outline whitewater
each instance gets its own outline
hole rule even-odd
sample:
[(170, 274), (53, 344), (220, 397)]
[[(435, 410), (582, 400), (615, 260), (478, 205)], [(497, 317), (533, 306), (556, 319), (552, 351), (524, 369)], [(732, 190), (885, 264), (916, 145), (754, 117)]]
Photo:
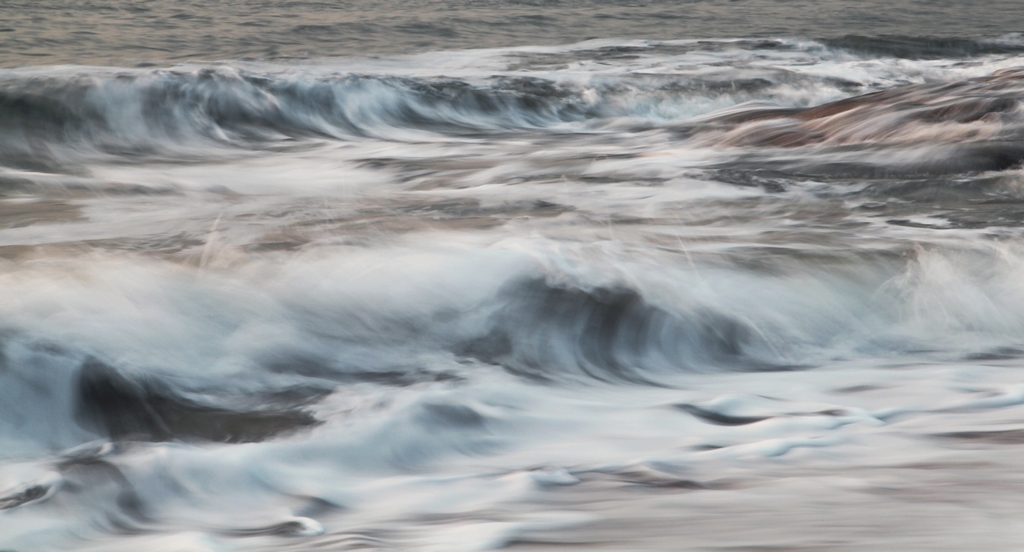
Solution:
[(299, 58), (171, 61), (128, 67), (85, 64), (25, 65), (0, 69), (0, 549), (185, 552), (352, 550), (1020, 550), (1024, 479), (1024, 38), (1010, 34), (987, 39), (731, 38), (680, 40), (597, 39), (571, 43)]

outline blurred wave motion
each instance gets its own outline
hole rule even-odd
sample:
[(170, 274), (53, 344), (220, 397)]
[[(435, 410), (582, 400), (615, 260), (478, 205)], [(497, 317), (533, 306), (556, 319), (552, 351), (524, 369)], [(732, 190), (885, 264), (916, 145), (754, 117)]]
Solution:
[[(63, 58), (81, 38), (43, 28), (27, 39), (28, 4), (0, 33), (0, 129), (0, 549), (200, 552), (294, 550), (1018, 550), (1024, 386), (1024, 38), (992, 32), (989, 12), (971, 15), (976, 36), (859, 36), (829, 32), (830, 18), (808, 11), (809, 39), (708, 18), (707, 39), (671, 39), (667, 24), (689, 20), (668, 5), (602, 5), (605, 28), (587, 11), (559, 46), (543, 17), (591, 5), (513, 6), (455, 20), (401, 12), (368, 23), (325, 3), (319, 28), (303, 0), (286, 31), (271, 28), (259, 49), (229, 31), (208, 39), (206, 52), (175, 52), (174, 27), (207, 13), (180, 3), (126, 2), (124, 43), (151, 24), (153, 55), (100, 41), (73, 60)], [(289, 10), (265, 1), (267, 14), (224, 1), (224, 13), (258, 27)], [(370, 25), (365, 53), (336, 29)], [(508, 16), (539, 33), (529, 46), (505, 27)], [(693, 13), (737, 14), (712, 2), (690, 2)], [(302, 54), (307, 35), (323, 37), (320, 54)], [(63, 39), (43, 66), (23, 62)], [(141, 63), (108, 62), (138, 54)]]

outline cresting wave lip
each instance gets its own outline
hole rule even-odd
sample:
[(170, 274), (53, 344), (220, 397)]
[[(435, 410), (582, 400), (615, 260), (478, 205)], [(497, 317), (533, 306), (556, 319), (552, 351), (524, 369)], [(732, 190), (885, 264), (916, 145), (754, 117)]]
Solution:
[(714, 366), (737, 370), (784, 370), (792, 368), (762, 360), (747, 350), (761, 345), (754, 328), (740, 320), (709, 308), (698, 308), (688, 313), (675, 313), (651, 303), (635, 290), (624, 286), (616, 287), (583, 288), (552, 284), (539, 278), (510, 283), (502, 293), (504, 306), (491, 316), (486, 335), (456, 345), (456, 353), (501, 366), (515, 374), (539, 381), (560, 381), (578, 376), (599, 381), (657, 384), (660, 377), (673, 372), (698, 371)]

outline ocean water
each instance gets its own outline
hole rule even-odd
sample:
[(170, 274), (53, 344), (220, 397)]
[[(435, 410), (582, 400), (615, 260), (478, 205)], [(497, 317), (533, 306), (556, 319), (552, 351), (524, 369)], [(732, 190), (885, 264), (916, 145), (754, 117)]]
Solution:
[(393, 0), (378, 2), (150, 2), (8, 2), (0, 6), (0, 368), (0, 551), (208, 552), (348, 550), (472, 551), (651, 550), (679, 551), (1020, 550), (1024, 521), (1024, 60), (1024, 13), (1016, 1), (444, 2)]

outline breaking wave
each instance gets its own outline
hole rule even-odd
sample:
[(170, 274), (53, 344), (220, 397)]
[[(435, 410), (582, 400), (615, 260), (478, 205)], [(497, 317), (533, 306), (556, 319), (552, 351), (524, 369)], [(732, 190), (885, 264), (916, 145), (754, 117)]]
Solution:
[[(15, 550), (238, 550), (370, 548), (454, 551), (526, 546), (603, 546), (596, 529), (646, 516), (706, 511), (696, 501), (720, 489), (721, 510), (748, 515), (769, 502), (795, 515), (827, 501), (856, 514), (903, 503), (964, 466), (948, 446), (982, 446), (993, 463), (1016, 458), (988, 452), (1021, 439), (1013, 409), (1024, 403), (1019, 367), (1024, 351), (1024, 170), (1024, 49), (1017, 38), (982, 40), (847, 37), (827, 40), (596, 41), (579, 44), (285, 64), (241, 61), (157, 69), (58, 67), (0, 71), (0, 548)], [(593, 517), (587, 528), (559, 536), (548, 522), (572, 509)], [(916, 472), (923, 486), (900, 491), (891, 483)], [(717, 547), (735, 516), (714, 516), (726, 530), (708, 533)], [(994, 463), (976, 473), (1013, 474), (1018, 466)], [(829, 481), (777, 489), (822, 474)]]
[(874, 92), (871, 80), (844, 80), (828, 74), (801, 73), (784, 66), (706, 75), (654, 73), (639, 69), (615, 75), (590, 74), (556, 78), (544, 73), (507, 73), (477, 80), (354, 74), (329, 75), (262, 73), (227, 67), (111, 74), (80, 74), (66, 77), (10, 76), (0, 83), (0, 164), (33, 169), (45, 160), (61, 162), (102, 154), (123, 159), (204, 155), (225, 148), (262, 149), (311, 140), (347, 141), (377, 139), (405, 141), (481, 139), (488, 136), (535, 132), (620, 134), (655, 130), (667, 133), (666, 139), (690, 146), (715, 148), (725, 164), (738, 162), (794, 172), (840, 174), (938, 174), (1005, 169), (1017, 165), (1024, 155), (1022, 98), (1024, 77), (1019, 70), (1001, 70), (988, 77), (897, 86)]

